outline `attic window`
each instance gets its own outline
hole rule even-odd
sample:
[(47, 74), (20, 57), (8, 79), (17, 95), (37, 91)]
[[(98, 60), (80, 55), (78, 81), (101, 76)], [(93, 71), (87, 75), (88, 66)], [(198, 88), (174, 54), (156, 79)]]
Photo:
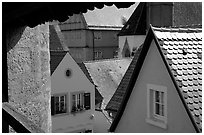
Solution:
[(71, 76), (71, 71), (72, 70), (68, 69), (66, 71), (66, 76), (69, 77)]

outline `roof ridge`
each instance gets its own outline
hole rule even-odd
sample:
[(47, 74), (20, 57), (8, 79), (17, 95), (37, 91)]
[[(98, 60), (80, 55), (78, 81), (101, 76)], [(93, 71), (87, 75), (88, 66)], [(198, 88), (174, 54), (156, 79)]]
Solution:
[(105, 59), (93, 60), (89, 60), (83, 62), (85, 63), (89, 63), (96, 62), (109, 61), (119, 60), (128, 59), (133, 59), (130, 57), (126, 58), (109, 58)]
[(122, 25), (96, 25), (90, 24), (92, 25), (88, 25), (88, 27), (97, 27), (110, 28), (122, 28), (124, 26)]
[(184, 32), (188, 33), (191, 32), (202, 33), (202, 28), (198, 27), (158, 27), (152, 26), (152, 27), (154, 31), (167, 32)]

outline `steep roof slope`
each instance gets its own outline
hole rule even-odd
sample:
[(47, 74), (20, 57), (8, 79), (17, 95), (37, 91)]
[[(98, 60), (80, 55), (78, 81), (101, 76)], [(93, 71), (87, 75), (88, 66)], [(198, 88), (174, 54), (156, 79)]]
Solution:
[(88, 10), (88, 12), (84, 13), (83, 14), (86, 22), (88, 26), (92, 25), (93, 26), (122, 26), (121, 19), (123, 17), (127, 18), (128, 19), (138, 4), (139, 3), (135, 3), (128, 8), (124, 8), (118, 9), (115, 5), (109, 6), (105, 6), (101, 9), (98, 9), (96, 8), (93, 10), (92, 11)]
[(50, 51), (50, 66), (51, 76), (55, 70), (58, 66), (64, 57), (66, 55), (67, 51)]
[(120, 36), (127, 35), (133, 35), (142, 34), (146, 34), (146, 7), (146, 3), (144, 2), (140, 2), (138, 6), (137, 6), (135, 10), (132, 14), (127, 22), (123, 27), (119, 33), (118, 35)]
[(66, 54), (68, 50), (68, 49), (65, 44), (64, 46), (65, 40), (60, 30), (58, 25), (49, 25), (49, 39), (50, 45), (49, 43), (50, 51), (50, 64), (51, 76), (52, 74), (60, 63)]
[(159, 44), (172, 73), (176, 81), (180, 91), (187, 105), (187, 106), (191, 113), (199, 129), (202, 130), (202, 62), (201, 58), (202, 52), (202, 28), (185, 28), (181, 29), (177, 28), (172, 29), (160, 28), (154, 28), (154, 31), (158, 40), (161, 43)]
[(128, 88), (129, 83), (133, 74), (134, 69), (136, 65), (137, 61), (139, 57), (139, 55), (143, 46), (141, 45), (138, 49), (128, 68), (119, 85), (117, 88), (117, 89), (114, 94), (111, 98), (111, 99), (108, 103), (105, 109), (106, 110), (116, 111), (117, 112), (120, 107), (122, 101), (126, 91)]
[(94, 61), (84, 62), (85, 66), (86, 66), (89, 73), (94, 83), (101, 94), (104, 98), (102, 105), (102, 109), (104, 109), (107, 104), (117, 88), (123, 76), (129, 65), (131, 61), (130, 57), (129, 59), (114, 59), (104, 60)]
[[(86, 67), (84, 63), (83, 62), (81, 63), (77, 63), (81, 69), (84, 73), (91, 83), (95, 85)], [(103, 97), (99, 92), (97, 88), (95, 90), (95, 97), (96, 101), (95, 99), (95, 104), (97, 104), (103, 100)]]
[(58, 25), (49, 25), (49, 32), (50, 46), (50, 50), (56, 50), (67, 51), (69, 50), (67, 46), (65, 44), (66, 42), (64, 36), (61, 31)]
[(117, 115), (110, 128), (110, 131), (113, 132), (117, 126), (124, 111), (128, 100), (130, 96), (138, 76), (144, 60), (147, 53), (152, 40), (154, 40), (165, 64), (171, 78), (175, 86), (179, 96), (197, 132), (202, 132), (202, 59), (201, 55), (202, 43), (202, 30), (199, 25), (196, 29), (194, 25), (194, 28), (153, 28), (151, 27), (148, 33), (143, 46), (140, 53), (138, 51), (137, 54), (139, 55), (135, 55), (132, 62), (129, 67), (118, 88), (111, 99), (110, 103), (108, 104), (107, 109), (110, 109), (118, 111)]

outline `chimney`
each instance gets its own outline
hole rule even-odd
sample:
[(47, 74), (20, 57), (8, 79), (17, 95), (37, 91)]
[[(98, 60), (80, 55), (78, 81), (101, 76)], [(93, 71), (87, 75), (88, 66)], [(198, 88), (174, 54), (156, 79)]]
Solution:
[(147, 14), (147, 27), (149, 27), (149, 24), (152, 24), (152, 26), (165, 27), (172, 26), (173, 24), (173, 2), (147, 2), (147, 8), (146, 6)]

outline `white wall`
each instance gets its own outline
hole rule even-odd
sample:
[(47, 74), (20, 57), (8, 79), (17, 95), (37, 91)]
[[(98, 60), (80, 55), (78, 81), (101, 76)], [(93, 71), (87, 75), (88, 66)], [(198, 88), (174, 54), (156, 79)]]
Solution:
[[(94, 119), (90, 119), (91, 114), (94, 114), (95, 104), (95, 92), (94, 85), (88, 80), (83, 72), (77, 64), (70, 55), (68, 52), (63, 59), (60, 64), (54, 72), (51, 77), (51, 84), (52, 94), (68, 93), (68, 97), (69, 111), (71, 110), (71, 96), (70, 92), (82, 91), (91, 93), (91, 109), (80, 112), (74, 114), (70, 113), (58, 116), (52, 116), (52, 132), (74, 132), (78, 131), (82, 129), (93, 129), (93, 125)], [(67, 68), (71, 69), (71, 75), (68, 79), (65, 75), (65, 72)]]
[[(195, 130), (186, 111), (182, 102), (166, 68), (158, 51), (156, 47), (155, 43), (151, 45), (139, 75), (134, 87), (122, 117), (117, 127), (115, 132), (173, 132), (195, 132)], [(167, 129), (164, 129), (150, 124), (146, 122), (147, 114), (147, 84), (152, 84), (159, 85), (167, 87)]]
[(145, 39), (146, 35), (131, 35), (129, 36), (119, 36), (119, 53), (118, 53), (120, 58), (121, 57), (122, 57), (121, 53), (124, 45), (125, 43), (126, 37), (128, 42), (131, 52), (133, 48), (133, 47), (137, 47), (138, 48), (142, 43), (143, 45), (143, 43)]

